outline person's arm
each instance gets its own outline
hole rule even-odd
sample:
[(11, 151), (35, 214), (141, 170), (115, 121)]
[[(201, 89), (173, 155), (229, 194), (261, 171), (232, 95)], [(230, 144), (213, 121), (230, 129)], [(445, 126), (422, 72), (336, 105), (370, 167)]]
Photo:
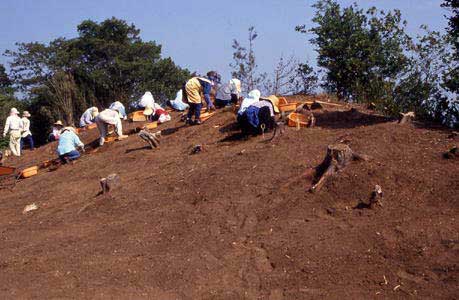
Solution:
[(27, 120), (23, 121), (23, 126), (24, 126), (23, 130), (24, 132), (28, 132), (30, 129), (30, 122), (27, 118)]
[(93, 123), (93, 120), (91, 112), (85, 112), (84, 122), (88, 125)]
[(84, 152), (84, 145), (79, 138), (75, 133), (71, 133), (73, 134), (73, 142), (75, 147), (80, 147)]
[(200, 84), (204, 85), (203, 86), (203, 90), (204, 98), (206, 102), (208, 107), (213, 107), (213, 105), (210, 98), (210, 95), (212, 87), (210, 83), (205, 82)]
[(7, 137), (6, 136), (9, 130), (10, 126), (10, 122), (11, 118), (9, 116), (6, 120), (5, 126), (4, 128), (3, 137)]

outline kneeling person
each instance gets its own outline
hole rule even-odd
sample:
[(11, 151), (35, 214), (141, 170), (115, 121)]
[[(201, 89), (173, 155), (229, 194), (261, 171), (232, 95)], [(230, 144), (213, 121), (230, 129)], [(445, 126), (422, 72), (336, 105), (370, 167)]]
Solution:
[(238, 114), (238, 122), (241, 128), (242, 134), (246, 136), (259, 134), (275, 128), (276, 124), (275, 119), (275, 113), (279, 113), (278, 102), (278, 98), (274, 96), (270, 96), (267, 98), (260, 98), (260, 101), (257, 101), (250, 104), (242, 113)]
[(81, 156), (77, 148), (81, 148), (82, 152), (84, 152), (84, 145), (81, 141), (76, 133), (75, 129), (72, 127), (65, 127), (62, 131), (60, 136), (58, 145), (57, 152), (62, 163), (66, 163), (77, 159)]

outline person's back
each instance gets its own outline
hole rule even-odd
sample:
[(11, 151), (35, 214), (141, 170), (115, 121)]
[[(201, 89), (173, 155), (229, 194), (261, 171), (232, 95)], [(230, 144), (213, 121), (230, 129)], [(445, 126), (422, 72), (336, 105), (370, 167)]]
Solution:
[(120, 113), (122, 118), (125, 119), (127, 118), (127, 116), (126, 112), (125, 107), (120, 101), (115, 101), (117, 102), (113, 102), (109, 107), (109, 109), (116, 110)]
[(8, 129), (11, 130), (20, 130), (23, 128), (23, 124), (21, 118), (17, 115), (11, 115), (7, 117), (6, 122), (5, 129), (8, 125)]
[(73, 131), (69, 130), (64, 130), (64, 131), (60, 136), (57, 149), (58, 154), (61, 155), (71, 152), (77, 149), (75, 148), (83, 144), (79, 138)]

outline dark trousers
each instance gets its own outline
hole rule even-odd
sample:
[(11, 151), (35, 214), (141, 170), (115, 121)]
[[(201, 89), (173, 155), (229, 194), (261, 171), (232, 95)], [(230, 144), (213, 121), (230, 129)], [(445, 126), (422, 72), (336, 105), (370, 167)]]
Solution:
[(24, 141), (27, 139), (30, 149), (30, 150), (34, 150), (34, 143), (32, 135), (29, 134), (28, 136), (24, 137), (22, 137), (20, 142), (21, 150), (21, 152), (24, 147)]
[(202, 107), (202, 103), (191, 103), (190, 101), (189, 106), (189, 108), (187, 116), (188, 119), (191, 119), (193, 115), (195, 116), (195, 120), (199, 120), (200, 118), (201, 111)]
[(62, 163), (66, 163), (66, 162), (78, 159), (80, 157), (80, 153), (76, 150), (74, 150), (72, 151), (67, 153), (59, 156), (60, 160), (61, 158)]

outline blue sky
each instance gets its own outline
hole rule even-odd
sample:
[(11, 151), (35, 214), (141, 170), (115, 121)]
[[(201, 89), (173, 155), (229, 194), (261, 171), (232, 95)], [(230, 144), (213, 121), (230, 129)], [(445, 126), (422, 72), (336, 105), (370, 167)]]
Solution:
[[(255, 47), (260, 70), (270, 72), (280, 55), (288, 56), (293, 54), (302, 60), (314, 59), (314, 50), (307, 42), (308, 37), (293, 31), (296, 25), (305, 24), (312, 27), (311, 19), (314, 13), (311, 6), (316, 0), (241, 0), (223, 1), (197, 0), (187, 1), (165, 0), (0, 0), (0, 53), (8, 49), (14, 49), (15, 42), (28, 42), (32, 41), (47, 42), (61, 36), (69, 38), (76, 36), (76, 27), (82, 20), (89, 19), (100, 21), (114, 16), (135, 24), (141, 31), (141, 37), (145, 40), (154, 40), (163, 45), (163, 56), (170, 56), (181, 66), (203, 73), (210, 69), (218, 70), (225, 79), (229, 77), (232, 54), (231, 44), (234, 38), (245, 43), (248, 28), (253, 24), (259, 34)], [(354, 2), (365, 8), (373, 5), (381, 9), (400, 9), (404, 17), (408, 22), (408, 32), (414, 35), (419, 32), (419, 25), (426, 24), (434, 30), (444, 30), (447, 22), (444, 17), (447, 12), (440, 7), (442, 0), (340, 0), (341, 5), (349, 5)], [(0, 62), (6, 64), (8, 59), (2, 56)]]

